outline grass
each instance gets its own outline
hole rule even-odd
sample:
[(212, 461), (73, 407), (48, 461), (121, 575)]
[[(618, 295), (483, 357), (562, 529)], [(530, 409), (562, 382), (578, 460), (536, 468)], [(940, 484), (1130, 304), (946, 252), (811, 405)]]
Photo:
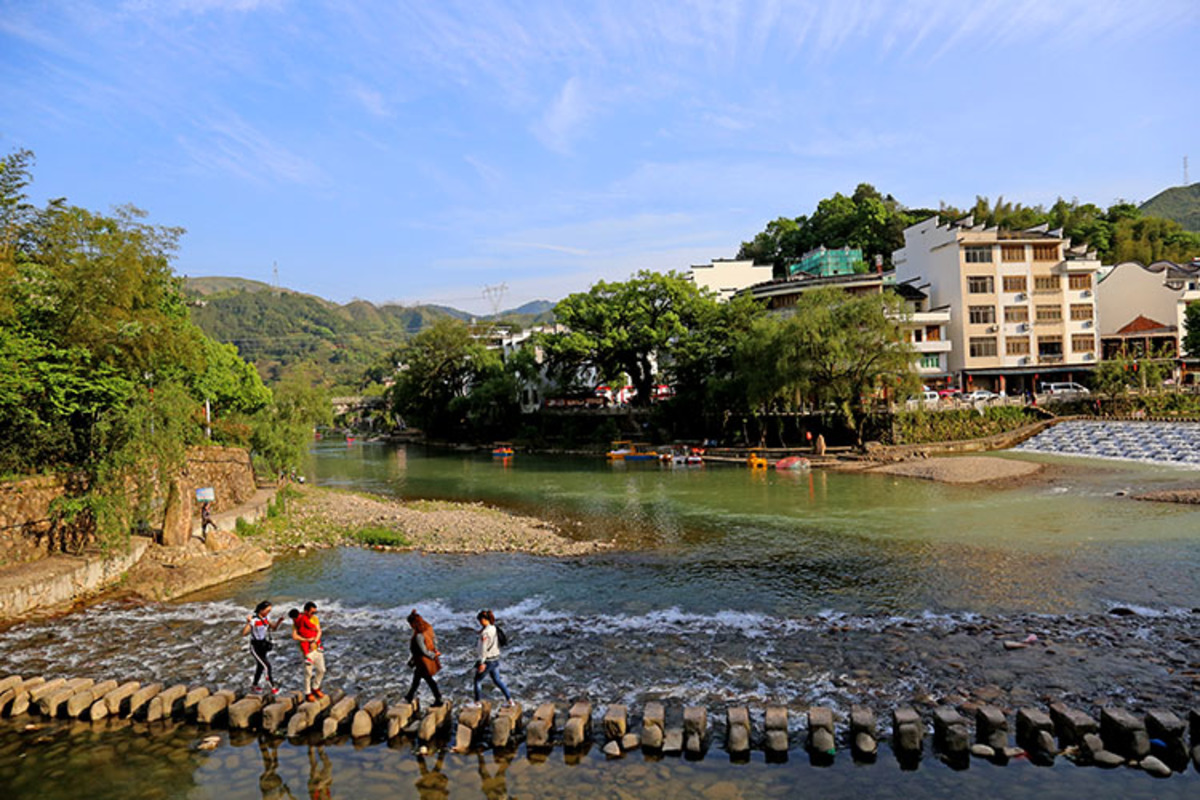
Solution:
[(410, 546), (410, 542), (402, 532), (384, 527), (374, 526), (364, 528), (351, 532), (348, 538), (357, 543), (372, 546), (405, 547)]

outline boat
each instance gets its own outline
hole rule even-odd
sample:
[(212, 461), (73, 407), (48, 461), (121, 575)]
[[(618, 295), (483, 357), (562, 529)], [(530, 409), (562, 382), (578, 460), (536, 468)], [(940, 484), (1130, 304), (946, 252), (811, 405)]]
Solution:
[(753, 470), (767, 469), (768, 465), (768, 459), (758, 456), (756, 452), (751, 452), (747, 459), (747, 466)]
[(650, 461), (659, 459), (660, 454), (645, 443), (636, 443), (626, 440), (612, 441), (611, 449), (607, 452), (606, 457), (612, 461)]
[(498, 458), (511, 458), (514, 454), (514, 450), (512, 444), (508, 442), (497, 442), (493, 445), (492, 456)]
[(790, 456), (779, 460), (775, 464), (775, 469), (780, 471), (793, 470), (806, 470), (811, 468), (811, 464), (808, 459), (800, 456)]
[(703, 463), (703, 449), (695, 447), (689, 448), (682, 446), (678, 446), (664, 453), (660, 457), (664, 462), (676, 465), (698, 465)]

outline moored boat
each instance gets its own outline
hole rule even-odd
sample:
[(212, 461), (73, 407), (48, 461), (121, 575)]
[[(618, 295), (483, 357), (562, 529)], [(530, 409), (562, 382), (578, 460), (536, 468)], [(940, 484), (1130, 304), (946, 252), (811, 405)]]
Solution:
[(775, 469), (780, 471), (791, 470), (806, 470), (811, 468), (811, 464), (808, 459), (800, 456), (791, 456), (778, 460), (775, 464)]

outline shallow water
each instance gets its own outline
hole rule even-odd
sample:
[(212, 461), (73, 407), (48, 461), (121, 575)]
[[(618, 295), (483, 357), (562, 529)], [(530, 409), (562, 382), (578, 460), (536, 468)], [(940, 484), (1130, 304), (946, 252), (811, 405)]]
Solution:
[[(826, 474), (752, 474), (738, 467), (671, 470), (654, 464), (614, 467), (599, 459), (518, 457), (507, 465), (479, 456), (444, 455), (373, 445), (322, 445), (313, 456), (312, 480), (399, 496), (478, 500), (554, 519), (573, 537), (616, 539), (635, 548), (578, 559), (547, 559), (521, 555), (439, 556), (343, 549), (282, 558), (271, 570), (171, 604), (106, 603), (66, 617), (25, 622), (0, 634), (0, 672), (168, 681), (245, 689), (250, 660), (236, 632), (249, 606), (270, 596), (278, 613), (309, 598), (317, 601), (325, 628), (331, 687), (395, 700), (406, 688), (406, 612), (416, 606), (433, 622), (445, 654), (442, 687), (459, 701), (469, 696), (475, 609), (494, 607), (513, 638), (502, 665), (507, 681), (525, 703), (589, 696), (599, 704), (626, 701), (635, 714), (649, 698), (707, 705), (714, 721), (728, 704), (830, 704), (843, 718), (851, 703), (865, 703), (881, 713), (921, 692), (941, 696), (997, 685), (1013, 703), (1039, 702), (1046, 693), (1087, 707), (1093, 703), (1186, 705), (1194, 690), (1184, 673), (1200, 669), (1200, 648), (1189, 636), (1200, 577), (1200, 509), (1135, 502), (1117, 493), (1195, 484), (1195, 472), (1107, 463), (1062, 472), (1051, 484), (1001, 490), (955, 487), (896, 477)], [(595, 750), (577, 766), (566, 766), (560, 751), (540, 765), (520, 757), (503, 774), (513, 796), (737, 796), (791, 796), (802, 786), (826, 796), (956, 795), (976, 789), (991, 796), (1170, 795), (1181, 787), (1196, 789), (1194, 773), (1161, 783), (1132, 772), (975, 763), (962, 773), (929, 760), (918, 772), (899, 775), (893, 759), (861, 769), (840, 754), (833, 768), (816, 769), (795, 749), (788, 765), (732, 765), (716, 750), (704, 762), (644, 762), (641, 755), (610, 765)], [(180, 748), (151, 746), (147, 732), (130, 728), (71, 743), (70, 764), (102, 763), (125, 745), (162, 781), (131, 779), (97, 765), (91, 774), (114, 795), (149, 796), (259, 796), (262, 762), (257, 744), (182, 757)], [(380, 746), (328, 748), (335, 796), (443, 796), (438, 775), (423, 775), (412, 753)], [(26, 774), (51, 745), (10, 731), (0, 735), (0, 775)], [(443, 767), (451, 796), (490, 796), (497, 779), (483, 785), (475, 757), (448, 756)], [(284, 743), (276, 774), (294, 795), (309, 790), (309, 749)], [(290, 642), (280, 641), (274, 659), (280, 681), (294, 689), (300, 674)], [(1006, 654), (998, 638), (1032, 634), (1055, 646)], [(1115, 620), (1104, 613), (1115, 603), (1140, 609), (1143, 615)], [(180, 728), (174, 745), (196, 741), (195, 729)]]

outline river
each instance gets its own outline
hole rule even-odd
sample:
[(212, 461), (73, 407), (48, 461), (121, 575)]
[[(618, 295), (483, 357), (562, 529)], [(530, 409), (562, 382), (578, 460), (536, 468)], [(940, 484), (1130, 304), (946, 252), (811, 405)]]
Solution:
[[(170, 681), (245, 688), (250, 664), (236, 630), (248, 607), (268, 596), (280, 611), (310, 598), (318, 602), (326, 636), (331, 685), (366, 696), (398, 697), (404, 690), (405, 613), (416, 607), (433, 622), (446, 658), (441, 683), (450, 696), (468, 700), (474, 611), (492, 607), (512, 638), (503, 663), (509, 685), (526, 704), (588, 696), (599, 705), (626, 701), (634, 712), (649, 699), (706, 705), (715, 720), (728, 702), (788, 704), (800, 737), (799, 710), (812, 703), (828, 704), (843, 716), (854, 702), (874, 707), (882, 717), (900, 701), (1000, 691), (1005, 704), (1039, 703), (1046, 695), (1076, 703), (1185, 704), (1193, 686), (1181, 674), (1200, 665), (1196, 642), (1187, 638), (1200, 581), (1200, 509), (1131, 501), (1128, 493), (1197, 484), (1197, 473), (1175, 468), (1018, 456), (1051, 464), (1053, 479), (1000, 490), (959, 487), (896, 477), (824, 473), (752, 473), (739, 467), (670, 468), (652, 464), (611, 465), (597, 458), (518, 456), (510, 461), (371, 444), (320, 443), (307, 470), (314, 482), (404, 497), (476, 500), (547, 518), (575, 537), (615, 539), (620, 549), (581, 559), (549, 559), (520, 555), (438, 556), (345, 549), (285, 557), (267, 572), (170, 604), (105, 603), (62, 618), (30, 621), (0, 633), (0, 672)], [(1170, 796), (1200, 789), (1194, 772), (1162, 784), (1134, 772), (1102, 773), (1059, 762), (1052, 769), (976, 762), (964, 773), (927, 758), (919, 771), (902, 773), (887, 755), (869, 769), (855, 769), (845, 753), (829, 768), (810, 767), (801, 749), (784, 765), (732, 765), (716, 745), (703, 762), (647, 761), (639, 755), (608, 765), (596, 750), (571, 767), (558, 752), (544, 763), (453, 755), (421, 761), (405, 750), (250, 741), (208, 755), (163, 745), (165, 735), (193, 745), (199, 734), (188, 727), (155, 738), (135, 727), (74, 740), (54, 726), (35, 734), (0, 728), (0, 784), (16, 780), (17, 796), (56, 796), (18, 778), (60, 756), (95, 764), (96, 796), (259, 797), (284, 785), (295, 795), (333, 779), (334, 796), (440, 796), (444, 780), (451, 796), (560, 796), (787, 796), (804, 786), (827, 796), (953, 796), (976, 790), (992, 796)], [(134, 780), (106, 762), (124, 752), (162, 780)], [(286, 685), (296, 684), (294, 654), (282, 643), (274, 658)], [(997, 645), (1000, 638), (1031, 636), (1040, 643), (1011, 655)], [(1117, 605), (1137, 613), (1120, 618), (1107, 613)]]

